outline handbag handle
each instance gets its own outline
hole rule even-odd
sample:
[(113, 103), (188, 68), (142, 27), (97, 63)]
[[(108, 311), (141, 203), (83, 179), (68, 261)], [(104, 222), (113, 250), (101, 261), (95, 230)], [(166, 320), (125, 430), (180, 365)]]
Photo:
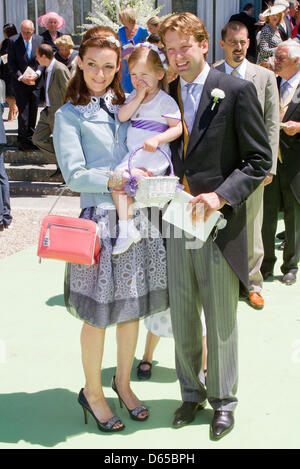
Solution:
[[(70, 182), (71, 178), (69, 178), (69, 179), (66, 183), (66, 184), (62, 189), (58, 195), (56, 199), (50, 209), (48, 213), (49, 216), (53, 210), (65, 191), (68, 189), (68, 183)], [(95, 207), (96, 205), (96, 200), (94, 194), (92, 194), (92, 196), (94, 201)]]

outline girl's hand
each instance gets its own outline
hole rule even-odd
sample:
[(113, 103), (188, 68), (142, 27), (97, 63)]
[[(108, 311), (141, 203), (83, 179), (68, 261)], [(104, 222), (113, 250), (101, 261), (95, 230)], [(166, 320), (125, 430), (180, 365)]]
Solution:
[(143, 150), (150, 152), (154, 152), (156, 151), (159, 144), (158, 137), (155, 136), (145, 141), (143, 146)]
[(144, 81), (140, 80), (139, 80), (136, 85), (136, 96), (141, 99), (144, 99), (146, 96), (149, 90), (149, 86)]

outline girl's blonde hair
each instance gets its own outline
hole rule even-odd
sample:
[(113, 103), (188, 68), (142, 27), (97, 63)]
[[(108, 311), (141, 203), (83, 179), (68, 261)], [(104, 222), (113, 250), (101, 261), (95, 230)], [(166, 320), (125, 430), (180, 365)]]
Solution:
[(147, 22), (147, 25), (151, 25), (155, 27), (158, 27), (161, 23), (161, 18), (157, 16), (155, 16), (151, 17)]
[(134, 24), (136, 23), (136, 17), (135, 10), (132, 8), (128, 7), (119, 12), (119, 19), (122, 24), (124, 24), (124, 21), (129, 23)]
[(131, 54), (128, 59), (128, 64), (129, 70), (137, 63), (143, 58), (146, 58), (146, 64), (154, 71), (158, 73), (163, 72), (164, 73), (163, 77), (159, 82), (159, 87), (164, 91), (168, 92), (168, 82), (167, 75), (160, 58), (158, 54), (153, 50), (147, 47), (137, 47)]

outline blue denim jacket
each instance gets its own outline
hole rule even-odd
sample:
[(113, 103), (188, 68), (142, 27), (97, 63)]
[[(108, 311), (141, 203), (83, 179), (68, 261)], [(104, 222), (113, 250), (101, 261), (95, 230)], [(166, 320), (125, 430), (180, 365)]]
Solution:
[(79, 107), (75, 106), (68, 102), (61, 107), (55, 114), (55, 122), (53, 134), (53, 139), (57, 161), (69, 188), (75, 192), (80, 192), (80, 202), (81, 208), (100, 205), (104, 208), (113, 208), (113, 202), (107, 186), (110, 173), (120, 162), (128, 151), (126, 144), (127, 128), (130, 123), (120, 123), (116, 114), (114, 119), (102, 108), (90, 115), (81, 112)]

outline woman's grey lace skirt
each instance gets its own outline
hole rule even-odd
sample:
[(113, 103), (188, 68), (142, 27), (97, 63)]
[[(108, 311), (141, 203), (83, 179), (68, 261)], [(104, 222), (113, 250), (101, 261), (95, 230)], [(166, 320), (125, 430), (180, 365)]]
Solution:
[(65, 303), (68, 311), (76, 317), (94, 326), (103, 328), (116, 323), (121, 323), (140, 318), (165, 310), (168, 306), (166, 254), (164, 244), (158, 229), (152, 226), (143, 212), (138, 212), (135, 217), (135, 223), (144, 238), (137, 244), (133, 244), (127, 252), (117, 256), (112, 256), (112, 248), (115, 241), (115, 211), (108, 211), (92, 207), (83, 210), (80, 217), (90, 219), (98, 223), (101, 235), (101, 244), (100, 263), (94, 266), (71, 264), (66, 264), (65, 281)]

